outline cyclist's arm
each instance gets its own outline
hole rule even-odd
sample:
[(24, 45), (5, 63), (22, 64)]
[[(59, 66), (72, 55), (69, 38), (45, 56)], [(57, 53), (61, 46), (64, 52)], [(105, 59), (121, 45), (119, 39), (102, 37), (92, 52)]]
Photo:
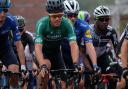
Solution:
[(97, 58), (95, 49), (92, 43), (86, 43), (86, 49), (89, 56), (93, 64), (93, 65), (97, 65)]
[(70, 44), (71, 53), (73, 61), (74, 65), (76, 63), (78, 63), (79, 50), (77, 44), (77, 42), (75, 41), (74, 41), (70, 42)]
[(117, 34), (115, 30), (113, 28), (112, 33), (111, 40), (113, 45), (116, 56), (118, 56), (118, 45), (119, 47), (118, 43), (119, 45)]
[(118, 51), (118, 52), (120, 56), (121, 48), (122, 44), (124, 40), (126, 34), (125, 33), (125, 29), (124, 31), (121, 35), (119, 40)]
[(36, 26), (36, 31), (35, 44), (35, 55), (40, 66), (43, 64), (44, 64), (44, 59), (42, 50), (43, 46), (43, 34), (42, 30), (44, 29), (44, 24), (43, 23), (39, 21)]
[[(84, 41), (85, 41), (85, 46), (86, 46), (86, 49), (89, 56), (91, 60), (93, 65), (97, 65), (97, 56), (96, 56), (96, 52), (92, 42), (92, 35), (91, 35), (91, 30), (89, 26), (88, 27), (86, 27), (87, 30), (85, 30)], [(87, 29), (88, 28), (88, 29)]]
[(79, 51), (78, 46), (76, 40), (76, 36), (74, 30), (74, 29), (71, 23), (69, 21), (69, 24), (67, 24), (68, 29), (67, 27), (68, 31), (68, 35), (70, 46), (72, 59), (73, 61), (73, 63), (78, 63)]
[(25, 65), (25, 60), (24, 49), (21, 41), (21, 37), (20, 33), (18, 29), (18, 25), (17, 27), (15, 23), (16, 22), (12, 23), (12, 28), (13, 38), (16, 44), (16, 48), (17, 48), (18, 55), (21, 65)]
[(45, 64), (43, 60), (44, 60), (44, 59), (42, 51), (42, 46), (43, 48), (42, 44), (35, 44), (35, 54), (37, 59), (40, 66), (43, 64)]
[(125, 30), (125, 35), (124, 40), (121, 47), (121, 55), (122, 65), (123, 67), (127, 67), (128, 59), (127, 55), (128, 53), (128, 24), (125, 29), (126, 31)]
[(21, 41), (16, 41), (16, 46), (19, 58), (21, 65), (25, 65), (25, 60), (24, 49)]
[(122, 65), (123, 67), (127, 67), (127, 61), (128, 57), (127, 59), (128, 49), (128, 40), (126, 39), (125, 38), (121, 47), (121, 55)]

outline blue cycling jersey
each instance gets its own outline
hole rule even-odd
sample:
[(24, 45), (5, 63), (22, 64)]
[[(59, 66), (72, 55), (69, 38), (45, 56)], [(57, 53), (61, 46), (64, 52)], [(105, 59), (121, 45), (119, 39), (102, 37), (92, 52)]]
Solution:
[(7, 15), (7, 16), (4, 23), (2, 27), (0, 27), (0, 50), (5, 50), (6, 47), (6, 49), (11, 46), (11, 43), (9, 37), (10, 32), (12, 31), (13, 35), (13, 40), (15, 41), (19, 41), (21, 38), (20, 33), (18, 29), (18, 27), (15, 22), (15, 21), (11, 16)]
[(81, 45), (85, 45), (85, 43), (91, 42), (92, 44), (92, 38), (90, 30), (90, 26), (88, 25), (89, 24), (84, 21), (79, 19), (77, 19), (74, 25), (75, 29), (76, 36), (77, 38), (77, 42), (79, 46)]
[[(74, 28), (77, 40), (77, 43), (79, 47), (84, 45), (89, 42), (93, 43), (92, 42), (92, 38), (90, 28), (90, 26), (88, 25), (89, 24), (84, 21), (79, 19), (78, 18), (74, 24), (74, 26), (75, 30)], [(63, 47), (66, 49), (70, 49), (69, 46), (67, 38), (65, 38), (62, 43)]]
[[(74, 32), (76, 33), (77, 43), (80, 49), (82, 47), (83, 49), (83, 46), (87, 43), (91, 42), (92, 44), (92, 38), (90, 30), (90, 25), (89, 27), (88, 23), (84, 22), (83, 20), (77, 19), (75, 23), (74, 24), (74, 29), (75, 27)], [(71, 61), (72, 57), (71, 56), (69, 43), (67, 39), (65, 38), (62, 42), (62, 47), (61, 45), (62, 51), (62, 53), (64, 61), (67, 67), (68, 66), (70, 68), (72, 68), (72, 59)], [(82, 66), (84, 66), (83, 63), (81, 56), (78, 63), (78, 64)]]

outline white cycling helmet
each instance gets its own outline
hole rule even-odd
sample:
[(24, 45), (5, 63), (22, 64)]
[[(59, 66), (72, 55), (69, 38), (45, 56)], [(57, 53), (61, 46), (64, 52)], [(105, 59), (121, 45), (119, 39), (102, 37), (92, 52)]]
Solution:
[(111, 15), (110, 11), (108, 7), (104, 6), (100, 5), (102, 6), (99, 6), (94, 9), (94, 13), (92, 14), (96, 17), (105, 16), (110, 16)]
[(78, 1), (74, 0), (65, 0), (64, 3), (65, 13), (78, 13), (79, 9), (80, 9)]

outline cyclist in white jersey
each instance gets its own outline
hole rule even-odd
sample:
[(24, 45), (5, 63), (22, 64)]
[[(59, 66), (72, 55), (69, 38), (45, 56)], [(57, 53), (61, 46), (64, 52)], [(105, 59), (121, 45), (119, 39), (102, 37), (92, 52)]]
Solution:
[[(109, 25), (109, 22), (111, 18), (111, 14), (109, 8), (106, 6), (100, 5), (102, 6), (99, 6), (95, 8), (93, 13), (95, 21), (93, 25), (92, 23), (91, 26), (90, 24), (92, 36), (93, 40), (93, 44), (95, 48), (97, 55), (98, 58), (97, 61), (98, 66), (101, 67), (102, 73), (107, 73), (106, 69), (110, 64), (111, 62), (116, 61), (118, 60), (112, 60), (108, 57), (111, 56), (106, 52), (107, 50), (107, 45), (110, 41), (111, 42), (113, 47), (114, 47), (114, 51), (116, 55), (116, 59), (118, 59), (118, 41), (117, 34), (114, 28)], [(118, 68), (116, 71), (113, 71), (119, 74), (120, 75), (121, 75), (121, 71), (120, 72)], [(114, 86), (115, 88), (114, 89), (116, 88), (116, 84)], [(120, 69), (121, 70), (121, 66)]]
[[(15, 21), (16, 20), (18, 27), (20, 31), (21, 36), (21, 40), (24, 47), (24, 51), (26, 59), (26, 67), (29, 74), (28, 77), (29, 75), (29, 81), (30, 79), (29, 83), (31, 80), (31, 85), (28, 85), (28, 87), (29, 89), (33, 89), (34, 88), (33, 84), (34, 86), (34, 78), (32, 73), (33, 69), (33, 63), (35, 66), (33, 59), (34, 59), (33, 55), (34, 51), (34, 47), (33, 34), (30, 32), (25, 30), (24, 28), (26, 24), (25, 22), (25, 18), (24, 17), (20, 15), (15, 15), (17, 16), (14, 16)], [(26, 89), (27, 85), (26, 87), (26, 83), (23, 87), (23, 89)]]

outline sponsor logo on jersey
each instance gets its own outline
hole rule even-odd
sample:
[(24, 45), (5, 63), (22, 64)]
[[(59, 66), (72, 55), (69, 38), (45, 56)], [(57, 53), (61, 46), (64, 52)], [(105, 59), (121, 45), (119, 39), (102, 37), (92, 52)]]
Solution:
[(40, 38), (36, 38), (35, 41), (37, 43), (42, 43), (43, 40)]
[(88, 30), (85, 32), (85, 36), (88, 38), (92, 38), (90, 30)]

